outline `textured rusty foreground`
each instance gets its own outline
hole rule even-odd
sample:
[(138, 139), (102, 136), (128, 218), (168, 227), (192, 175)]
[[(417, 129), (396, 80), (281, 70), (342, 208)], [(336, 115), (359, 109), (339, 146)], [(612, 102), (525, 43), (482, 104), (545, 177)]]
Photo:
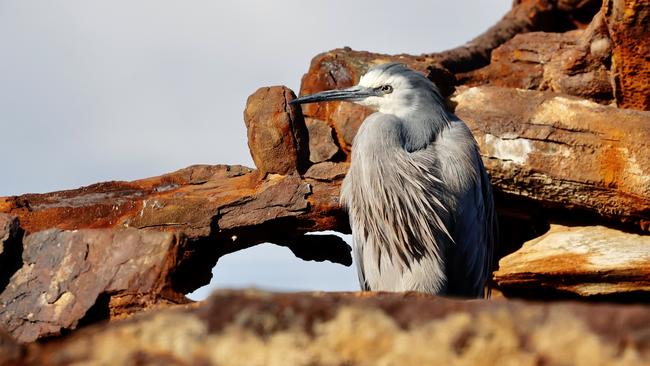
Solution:
[(119, 364), (214, 365), (344, 365), (463, 364), (500, 365), (505, 363), (523, 365), (555, 364), (624, 365), (650, 364), (650, 343), (648, 339), (650, 309), (642, 306), (589, 305), (574, 303), (537, 304), (514, 301), (464, 301), (414, 294), (299, 293), (275, 294), (253, 291), (217, 292), (206, 302), (185, 307), (142, 314), (127, 320), (82, 330), (65, 339), (25, 348), (12, 344), (4, 344), (5, 359), (20, 359), (23, 365)]

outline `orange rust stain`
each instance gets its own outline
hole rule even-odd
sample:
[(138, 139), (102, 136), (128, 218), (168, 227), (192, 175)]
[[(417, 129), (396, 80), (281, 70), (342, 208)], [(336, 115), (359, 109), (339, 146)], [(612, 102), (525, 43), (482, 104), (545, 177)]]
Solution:
[(498, 280), (506, 280), (512, 276), (517, 276), (524, 272), (534, 275), (578, 275), (593, 271), (588, 270), (589, 261), (585, 255), (574, 253), (568, 253), (551, 256), (529, 261), (522, 265), (512, 269), (505, 267), (499, 269), (495, 275)]
[(3, 197), (5, 198), (0, 198), (0, 212), (5, 213), (10, 213), (10, 211), (16, 208), (15, 201), (15, 200), (10, 197)]
[(108, 228), (117, 226), (121, 222), (120, 218), (134, 213), (137, 208), (130, 202), (120, 205), (111, 205), (99, 204), (90, 206), (76, 207), (60, 207), (34, 211), (29, 211), (25, 209), (21, 209), (9, 212), (19, 217), (21, 227), (26, 230), (27, 234), (55, 227), (60, 229), (71, 230), (85, 228)]
[(598, 160), (600, 164), (599, 169), (603, 184), (609, 187), (615, 187), (619, 185), (619, 180), (623, 173), (625, 166), (624, 158), (616, 145), (609, 145), (602, 149), (598, 157)]

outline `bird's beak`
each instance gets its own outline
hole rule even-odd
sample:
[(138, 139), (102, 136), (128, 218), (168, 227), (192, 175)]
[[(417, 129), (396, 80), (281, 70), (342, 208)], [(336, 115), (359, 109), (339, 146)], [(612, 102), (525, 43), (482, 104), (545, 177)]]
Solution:
[(360, 86), (357, 85), (346, 89), (324, 91), (322, 92), (300, 97), (291, 101), (290, 104), (302, 104), (326, 101), (338, 101), (342, 100), (355, 101), (361, 100), (371, 96), (377, 96), (373, 89)]

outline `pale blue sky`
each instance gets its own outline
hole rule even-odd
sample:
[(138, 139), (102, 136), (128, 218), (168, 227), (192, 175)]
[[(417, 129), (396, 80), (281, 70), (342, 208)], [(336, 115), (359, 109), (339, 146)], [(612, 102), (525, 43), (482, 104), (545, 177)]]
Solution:
[[(0, 6), (0, 110), (2, 172), (0, 178), (0, 196), (74, 188), (105, 180), (129, 180), (157, 175), (193, 164), (235, 163), (253, 166), (248, 152), (242, 113), (247, 96), (261, 86), (284, 84), (296, 91), (313, 55), (342, 46), (384, 53), (421, 53), (447, 49), (471, 39), (496, 22), (510, 8), (511, 0), (490, 1), (340, 0), (318, 1), (293, 0), (133, 1), (54, 1), (2, 0)], [(233, 271), (220, 274), (223, 286), (248, 284), (285, 289), (318, 289), (330, 282), (328, 289), (356, 289), (356, 283), (334, 274), (341, 265), (301, 263), (284, 247), (255, 248), (221, 259), (222, 266)], [(314, 272), (309, 275), (285, 275), (303, 265)], [(310, 277), (332, 278), (331, 282), (304, 281)], [(248, 267), (245, 262), (268, 258)], [(242, 273), (243, 265), (251, 270)]]

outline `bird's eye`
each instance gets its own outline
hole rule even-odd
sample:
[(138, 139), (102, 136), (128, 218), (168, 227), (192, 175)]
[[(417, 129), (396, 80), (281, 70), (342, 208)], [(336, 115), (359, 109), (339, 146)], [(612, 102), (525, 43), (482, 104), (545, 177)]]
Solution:
[(393, 87), (390, 85), (387, 84), (382, 86), (381, 85), (380, 89), (384, 94), (388, 94), (392, 92), (393, 91)]

